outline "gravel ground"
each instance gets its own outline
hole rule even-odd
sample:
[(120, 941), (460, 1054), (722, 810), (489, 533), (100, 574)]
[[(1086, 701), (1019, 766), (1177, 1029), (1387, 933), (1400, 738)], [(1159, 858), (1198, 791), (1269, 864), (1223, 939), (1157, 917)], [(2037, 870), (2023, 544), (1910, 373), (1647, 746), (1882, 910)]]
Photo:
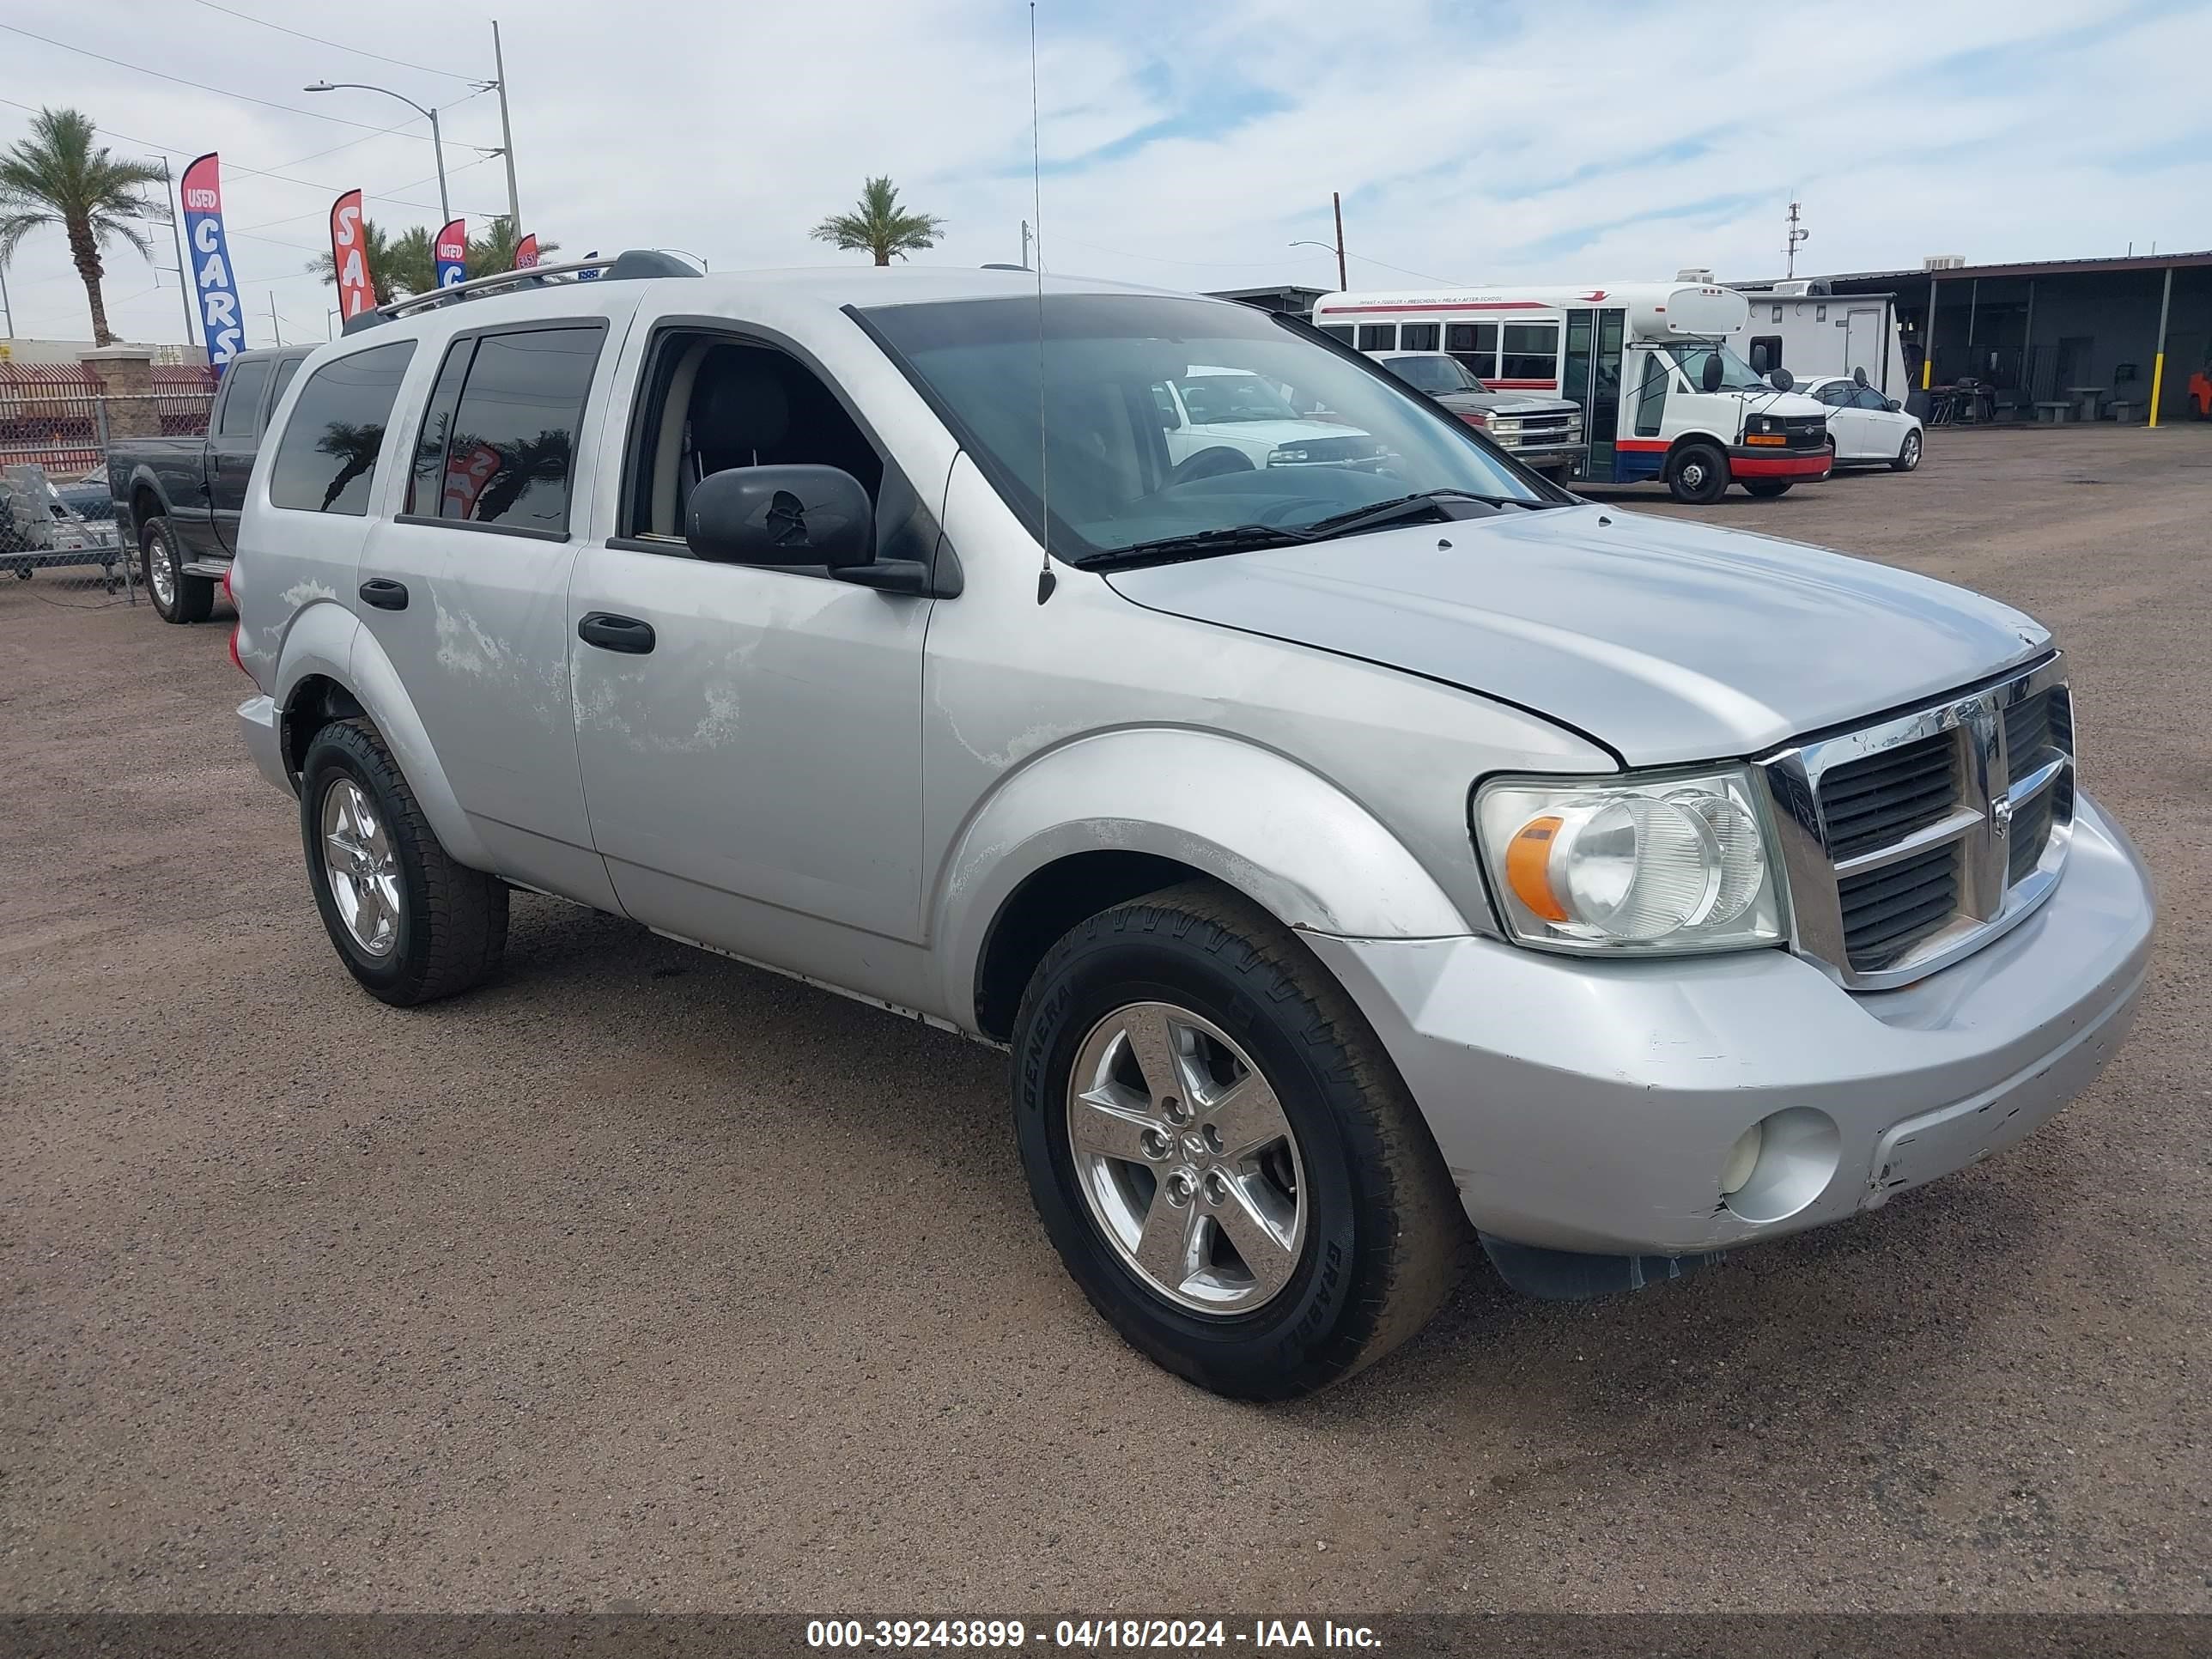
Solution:
[(2144, 431), (1937, 432), (1919, 475), (1846, 477), (1765, 503), (1735, 495), (1696, 516), (1842, 547), (1988, 590), (2053, 623), (2074, 655), (2086, 780), (2136, 836), (2161, 882), (2165, 928), (2136, 1034), (2094, 1089), (2021, 1150), (1847, 1224), (1745, 1253), (1690, 1281), (1591, 1306), (1537, 1305), (1480, 1281), (1393, 1362), (1296, 1407), (1246, 1408), (1193, 1392), (1126, 1351), (1066, 1281), (1030, 1212), (1007, 1131), (1004, 1060), (988, 1050), (549, 901), (519, 896), (504, 975), (482, 992), (421, 1012), (389, 1011), (352, 987), (309, 901), (292, 809), (258, 781), (229, 731), (240, 681), (216, 625), (187, 629), (42, 578), (0, 594), (0, 1610), (497, 1607), (1169, 1613), (1245, 1609), (2212, 1609), (2208, 1154), (2212, 751), (2204, 677), (2212, 626), (2212, 428)]

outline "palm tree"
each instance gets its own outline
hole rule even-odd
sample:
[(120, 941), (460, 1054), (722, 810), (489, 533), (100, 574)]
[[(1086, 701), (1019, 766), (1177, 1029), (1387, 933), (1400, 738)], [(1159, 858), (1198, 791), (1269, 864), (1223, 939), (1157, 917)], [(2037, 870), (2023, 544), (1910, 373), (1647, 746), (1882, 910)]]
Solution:
[[(497, 216), (480, 238), (470, 239), (465, 262), (465, 275), (471, 278), (501, 273), (514, 269), (514, 258), (521, 236), (514, 222), (509, 216)], [(559, 250), (561, 244), (540, 238), (538, 251), (541, 258)]]
[(945, 223), (942, 218), (900, 208), (897, 191), (888, 176), (867, 179), (855, 211), (828, 216), (811, 231), (811, 238), (833, 244), (842, 251), (870, 251), (876, 266), (888, 266), (894, 254), (902, 258), (910, 251), (933, 248)]
[[(373, 302), (379, 306), (434, 287), (434, 262), (430, 233), (420, 227), (411, 228), (393, 235), (364, 216), (360, 224), (362, 249), (369, 273)], [(326, 284), (336, 284), (336, 269), (332, 253), (325, 251), (313, 257), (305, 269), (319, 275)]]
[(142, 195), (143, 187), (165, 179), (161, 167), (148, 162), (114, 159), (108, 148), (94, 145), (95, 127), (88, 117), (76, 110), (42, 108), (33, 119), (31, 135), (0, 155), (0, 266), (10, 260), (21, 240), (35, 229), (54, 226), (64, 231), (74, 265), (87, 291), (96, 345), (106, 346), (117, 339), (108, 325), (100, 284), (104, 273), (100, 246), (111, 238), (120, 238), (150, 259), (153, 243), (142, 222), (167, 222), (171, 216), (167, 202)]

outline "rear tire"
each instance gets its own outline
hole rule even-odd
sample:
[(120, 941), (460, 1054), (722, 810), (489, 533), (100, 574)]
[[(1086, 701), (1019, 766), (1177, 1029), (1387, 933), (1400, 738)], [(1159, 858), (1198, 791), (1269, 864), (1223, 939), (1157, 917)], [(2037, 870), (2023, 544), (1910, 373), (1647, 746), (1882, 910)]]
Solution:
[(1121, 905), (1079, 923), (1048, 951), (1024, 994), (1013, 1036), (1016, 1136), (1036, 1206), (1067, 1269), (1097, 1310), (1140, 1353), (1203, 1388), (1232, 1398), (1280, 1401), (1349, 1376), (1416, 1334), (1449, 1296), (1467, 1260), (1472, 1233), (1429, 1131), (1389, 1059), (1351, 1000), (1289, 931), (1241, 897), (1199, 882)]
[(1792, 486), (1794, 480), (1757, 480), (1745, 482), (1743, 487), (1748, 495), (1759, 499), (1773, 499), (1785, 495)]
[(1707, 506), (1721, 499), (1732, 479), (1726, 454), (1712, 444), (1691, 443), (1677, 452), (1668, 470), (1668, 483), (1672, 497), (1680, 503)]
[(145, 520), (139, 531), (141, 575), (156, 614), (169, 623), (195, 623), (207, 620), (212, 612), (216, 586), (212, 579), (186, 574), (181, 569), (181, 558), (173, 531), (166, 517), (156, 515)]
[(354, 718), (324, 726), (310, 740), (301, 769), (301, 830), (313, 890), (327, 932), (349, 971), (370, 994), (393, 1006), (410, 1006), (453, 994), (475, 986), (495, 969), (503, 951), (508, 918), (508, 889), (495, 878), (456, 863), (431, 830), (407, 781), (369, 721)]
[(1901, 445), (1899, 453), (1890, 464), (1892, 470), (1899, 472), (1909, 472), (1917, 469), (1922, 458), (1923, 444), (1921, 433), (1916, 430), (1907, 434)]

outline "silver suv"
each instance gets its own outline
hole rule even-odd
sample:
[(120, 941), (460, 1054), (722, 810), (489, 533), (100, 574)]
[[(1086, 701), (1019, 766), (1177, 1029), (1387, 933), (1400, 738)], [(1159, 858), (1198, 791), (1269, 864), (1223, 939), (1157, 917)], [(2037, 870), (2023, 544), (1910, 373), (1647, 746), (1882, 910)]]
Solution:
[[(253, 471), (234, 574), (244, 738), (269, 781), (296, 797), (312, 893), (342, 962), (373, 995), (408, 1005), (463, 991), (497, 969), (513, 888), (553, 894), (1010, 1050), (1015, 1140), (1046, 1230), (1093, 1305), (1143, 1352), (1211, 1390), (1289, 1397), (1350, 1374), (1412, 1335), (1446, 1297), (1475, 1240), (1515, 1285), (1581, 1297), (1675, 1275), (1718, 1251), (1846, 1217), (2020, 1140), (2094, 1077), (2129, 1024), (2153, 933), (2148, 882), (2130, 842), (2077, 785), (2068, 670), (2046, 630), (2010, 607), (1875, 563), (1577, 500), (1359, 356), (1252, 308), (1097, 283), (922, 268), (696, 277), (629, 256), (432, 295), (358, 319), (297, 374)], [(1344, 427), (1346, 465), (1170, 443), (1163, 389), (1199, 369), (1255, 374)]]

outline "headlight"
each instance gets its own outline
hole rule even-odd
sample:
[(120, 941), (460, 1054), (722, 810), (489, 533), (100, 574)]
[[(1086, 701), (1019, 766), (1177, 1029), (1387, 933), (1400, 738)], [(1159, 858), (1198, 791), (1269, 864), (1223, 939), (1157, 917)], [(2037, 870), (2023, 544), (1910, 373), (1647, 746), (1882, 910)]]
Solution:
[(1517, 417), (1493, 417), (1489, 422), (1488, 429), (1493, 435), (1518, 436), (1522, 429), (1522, 421)]
[(1610, 780), (1499, 780), (1483, 785), (1474, 805), (1476, 842), (1510, 933), (1522, 943), (1579, 951), (1677, 952), (1725, 950), (1774, 944), (1783, 938), (1779, 901), (1760, 811), (1745, 771), (1734, 768), (1708, 773)]
[(1271, 452), (1268, 459), (1269, 465), (1304, 463), (1309, 459), (1309, 452), (1303, 448), (1277, 447)]

